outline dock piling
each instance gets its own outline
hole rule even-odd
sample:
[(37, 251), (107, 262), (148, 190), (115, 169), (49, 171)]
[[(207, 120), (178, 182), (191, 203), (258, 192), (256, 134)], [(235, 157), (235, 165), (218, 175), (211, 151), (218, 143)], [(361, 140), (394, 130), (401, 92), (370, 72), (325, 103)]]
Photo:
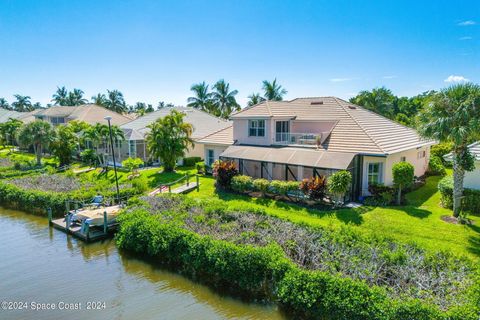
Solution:
[(49, 207), (47, 210), (48, 219), (49, 225), (50, 227), (52, 224), (52, 209)]
[(104, 220), (104, 225), (103, 223), (104, 230), (104, 234), (107, 234), (108, 229), (106, 228), (108, 227), (107, 222), (107, 213), (105, 210), (103, 214)]
[(196, 189), (198, 193), (199, 191), (199, 177), (200, 176), (196, 175)]

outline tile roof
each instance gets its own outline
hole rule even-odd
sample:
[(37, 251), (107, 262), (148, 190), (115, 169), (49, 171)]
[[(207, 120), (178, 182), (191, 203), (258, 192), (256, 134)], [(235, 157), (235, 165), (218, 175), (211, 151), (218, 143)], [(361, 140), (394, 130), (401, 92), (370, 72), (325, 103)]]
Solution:
[(311, 98), (299, 98), (289, 101), (267, 101), (251, 107), (246, 108), (232, 115), (230, 119), (236, 119), (262, 117), (280, 117), (293, 119), (314, 121), (319, 120), (338, 120), (329, 137), (322, 145), (327, 151), (350, 152), (369, 154), (390, 154), (422, 146), (434, 144), (434, 142), (422, 139), (415, 130), (404, 126), (359, 106), (335, 97), (313, 97)]
[(22, 113), (16, 111), (8, 110), (1, 108), (0, 109), (0, 123), (2, 123), (7, 122), (10, 118), (14, 118), (15, 119), (19, 117)]
[(105, 123), (104, 117), (108, 116), (112, 117), (111, 123), (114, 125), (121, 125), (133, 120), (130, 117), (126, 116), (97, 105), (93, 104), (86, 104), (79, 106), (53, 106), (49, 108), (40, 110), (35, 116), (61, 117), (65, 117), (69, 120), (75, 120), (84, 121), (90, 124), (101, 123)]
[(230, 125), (230, 126), (212, 133), (212, 134), (208, 135), (197, 141), (197, 143), (205, 144), (222, 145), (231, 145), (234, 143), (233, 136), (233, 126)]
[(147, 126), (157, 120), (169, 114), (172, 109), (182, 112), (186, 114), (184, 121), (193, 125), (193, 133), (192, 138), (199, 139), (204, 137), (212, 133), (225, 128), (231, 126), (231, 122), (214, 116), (205, 112), (189, 107), (167, 107), (144, 115), (121, 126), (122, 129), (132, 129), (143, 135), (147, 133), (149, 130)]
[(20, 114), (17, 119), (23, 121), (21, 122), (27, 123), (31, 122), (35, 120), (35, 115), (43, 110), (44, 109), (37, 109), (29, 112), (25, 112)]
[[(480, 141), (479, 141), (469, 145), (468, 148), (470, 152), (475, 158), (475, 160), (480, 161)], [(446, 160), (451, 161), (453, 160), (452, 153), (450, 153), (444, 156), (445, 161)]]

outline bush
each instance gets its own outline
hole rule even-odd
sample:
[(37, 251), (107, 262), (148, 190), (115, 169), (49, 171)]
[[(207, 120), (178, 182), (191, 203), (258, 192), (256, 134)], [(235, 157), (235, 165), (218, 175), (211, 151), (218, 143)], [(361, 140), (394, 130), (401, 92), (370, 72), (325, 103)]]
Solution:
[(264, 197), (267, 192), (268, 192), (270, 186), (270, 182), (266, 179), (257, 179), (253, 180), (253, 186), (256, 191), (260, 191)]
[(146, 176), (143, 176), (141, 175), (131, 180), (132, 187), (136, 190), (136, 193), (142, 193), (148, 190), (148, 180)]
[(447, 154), (451, 152), (453, 148), (453, 143), (439, 143), (441, 144), (434, 145), (431, 147), (430, 152), (431, 157), (436, 157), (440, 158), (440, 159), (445, 166), (445, 161), (443, 157)]
[(397, 205), (401, 204), (402, 189), (406, 189), (412, 185), (414, 181), (414, 169), (413, 165), (407, 162), (400, 162), (395, 164), (394, 164), (392, 168), (393, 182), (398, 190), (397, 195)]
[(90, 149), (87, 149), (80, 153), (80, 155), (81, 161), (89, 165), (97, 166), (99, 165), (99, 161), (98, 156), (94, 150)]
[(299, 188), (309, 199), (317, 201), (322, 201), (326, 194), (327, 189), (326, 184), (327, 180), (325, 176), (316, 176), (318, 177), (313, 177), (309, 179), (305, 179), (300, 183)]
[(431, 156), (429, 161), (428, 172), (426, 172), (430, 175), (437, 176), (445, 176), (446, 174), (446, 170), (444, 165), (442, 159), (437, 156)]
[(132, 158), (130, 157), (122, 161), (122, 166), (130, 172), (136, 172), (138, 169), (139, 168), (144, 165), (144, 163), (142, 159), (138, 158)]
[(330, 176), (327, 185), (329, 191), (332, 195), (335, 200), (334, 201), (335, 205), (343, 204), (343, 199), (349, 188), (352, 181), (352, 176), (350, 172), (343, 170), (335, 173)]
[(228, 161), (216, 160), (213, 166), (213, 175), (216, 180), (216, 187), (219, 188), (229, 189), (231, 186), (231, 182), (234, 176), (238, 175), (238, 171), (234, 162), (232, 161)]
[[(461, 206), (461, 210), (476, 215), (480, 215), (480, 190), (477, 190), (465, 188), (463, 193), (463, 197)], [(443, 206), (447, 208), (452, 209), (453, 205), (453, 176), (447, 176), (440, 180), (438, 185), (438, 189), (441, 195), (441, 201)]]
[(364, 205), (375, 206), (387, 206), (392, 204), (394, 198), (395, 190), (394, 188), (380, 184), (371, 184), (368, 188), (371, 197), (367, 197), (364, 201)]
[(235, 191), (242, 193), (253, 190), (253, 181), (252, 177), (243, 175), (238, 175), (234, 177), (233, 177), (231, 185), (232, 189)]
[(288, 182), (286, 181), (274, 180), (270, 182), (270, 192), (277, 195), (284, 196), (287, 194), (288, 190)]
[(187, 157), (183, 159), (183, 165), (185, 166), (192, 167), (196, 165), (196, 163), (200, 162), (202, 161), (201, 157)]

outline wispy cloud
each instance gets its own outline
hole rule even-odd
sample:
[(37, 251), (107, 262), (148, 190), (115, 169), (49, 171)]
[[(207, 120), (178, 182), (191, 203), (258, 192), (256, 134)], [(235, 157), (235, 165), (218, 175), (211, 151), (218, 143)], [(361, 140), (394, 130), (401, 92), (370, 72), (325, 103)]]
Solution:
[(394, 75), (387, 75), (382, 77), (384, 79), (393, 79), (398, 77)]
[(476, 22), (472, 20), (465, 20), (467, 21), (462, 21), (457, 24), (459, 26), (467, 26), (476, 25)]
[(460, 37), (459, 40), (463, 41), (467, 40), (471, 40), (474, 39), (470, 36), (463, 36), (465, 37)]
[(456, 75), (450, 75), (449, 77), (444, 80), (444, 82), (451, 83), (462, 82), (466, 82), (470, 80), (462, 76)]
[(341, 82), (350, 81), (354, 79), (355, 78), (330, 78), (332, 79), (328, 79), (332, 82)]

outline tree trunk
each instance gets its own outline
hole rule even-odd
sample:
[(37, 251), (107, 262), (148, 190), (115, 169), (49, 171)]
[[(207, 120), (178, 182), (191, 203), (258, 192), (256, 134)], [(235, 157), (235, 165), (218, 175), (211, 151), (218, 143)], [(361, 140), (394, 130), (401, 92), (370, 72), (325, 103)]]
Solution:
[(37, 166), (41, 166), (41, 164), (42, 150), (41, 145), (38, 145), (36, 148), (36, 154), (37, 162)]
[(459, 162), (460, 153), (458, 150), (454, 150), (453, 153), (453, 213), (454, 217), (458, 217), (460, 215), (461, 207), (461, 202), (463, 194), (463, 185), (465, 170), (461, 166)]
[(397, 199), (397, 205), (399, 205), (400, 207), (401, 203), (401, 194), (402, 188), (399, 184), (398, 188)]

